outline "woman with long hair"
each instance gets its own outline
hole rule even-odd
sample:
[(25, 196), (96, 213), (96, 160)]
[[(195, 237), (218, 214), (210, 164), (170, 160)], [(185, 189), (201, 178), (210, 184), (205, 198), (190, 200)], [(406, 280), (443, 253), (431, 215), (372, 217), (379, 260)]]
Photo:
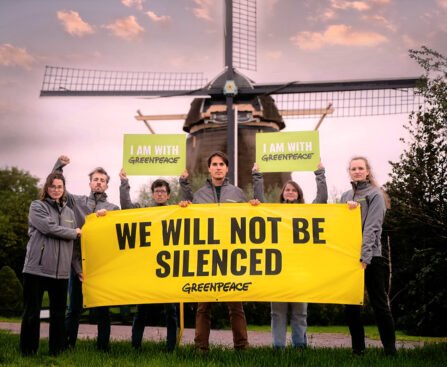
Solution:
[[(288, 312), (290, 308), (290, 321), (292, 333), (292, 345), (296, 348), (303, 348), (307, 347), (307, 303), (293, 302), (271, 302), (271, 320), (273, 344), (273, 348), (283, 349), (286, 345), (286, 339), (288, 319)], [(304, 198), (303, 191), (299, 185), (294, 180), (290, 180), (285, 183), (282, 189), (279, 199), (280, 203), (299, 204), (305, 203)], [(315, 172), (315, 176), (317, 189), (317, 193), (316, 197), (312, 203), (327, 203), (328, 193), (325, 175), (325, 170), (320, 161), (318, 168)]]
[[(383, 220), (385, 216), (387, 197), (377, 184), (368, 161), (365, 157), (358, 156), (351, 159), (348, 167), (352, 188), (341, 195), (341, 202), (348, 204), (349, 208), (353, 209), (360, 205), (362, 224), (362, 246), (360, 259), (360, 265), (365, 271), (365, 286), (368, 293), (370, 303), (374, 311), (382, 344), (386, 355), (392, 355), (396, 354), (394, 321), (391, 312), (387, 288), (389, 270), (387, 261), (382, 255), (381, 237)], [(351, 335), (353, 354), (364, 355), (365, 345), (364, 327), (361, 318), (361, 305), (347, 305), (345, 308), (347, 321)]]

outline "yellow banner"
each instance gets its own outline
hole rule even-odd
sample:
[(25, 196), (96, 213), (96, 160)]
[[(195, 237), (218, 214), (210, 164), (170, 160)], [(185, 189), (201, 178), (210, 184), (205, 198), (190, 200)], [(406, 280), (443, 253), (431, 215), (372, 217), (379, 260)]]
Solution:
[(247, 203), (239, 204), (193, 204), (186, 208), (170, 206), (114, 211), (108, 212), (105, 217), (88, 216), (82, 232), (83, 271), (84, 275), (83, 290), (85, 307), (132, 304), (212, 301), (272, 301), (353, 304), (363, 304), (363, 271), (359, 262), (361, 245), (361, 222), (359, 209), (349, 210), (345, 204), (264, 204), (254, 207)]

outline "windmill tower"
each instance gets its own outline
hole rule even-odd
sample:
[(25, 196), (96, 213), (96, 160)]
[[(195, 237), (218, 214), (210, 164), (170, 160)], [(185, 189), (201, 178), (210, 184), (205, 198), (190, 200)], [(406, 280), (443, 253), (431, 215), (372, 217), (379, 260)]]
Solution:
[[(243, 75), (238, 69), (256, 70), (256, 0), (225, 0), (225, 34), (224, 45), (225, 69), (208, 84), (201, 73), (167, 73), (100, 71), (47, 66), (40, 96), (128, 96), (161, 97), (190, 96), (195, 98), (185, 119), (183, 130), (188, 133), (187, 146), (188, 170), (206, 173), (206, 158), (210, 152), (219, 149), (227, 152), (229, 159), (229, 180), (245, 188), (251, 181), (249, 171), (255, 155), (254, 146), (256, 132), (277, 132), (285, 127), (283, 116), (298, 117), (303, 115), (316, 116), (327, 114), (333, 117), (364, 116), (410, 112), (419, 102), (414, 92), (417, 78), (320, 82), (308, 83), (291, 82), (285, 83), (258, 84)], [(265, 174), (266, 186), (284, 181), (291, 173), (277, 174)], [(136, 118), (145, 121), (152, 117), (143, 115)]]

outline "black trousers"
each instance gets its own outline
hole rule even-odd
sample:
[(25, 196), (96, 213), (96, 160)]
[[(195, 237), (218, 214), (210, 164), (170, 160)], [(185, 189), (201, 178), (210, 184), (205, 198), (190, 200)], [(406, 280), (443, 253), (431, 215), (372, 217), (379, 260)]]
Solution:
[(65, 347), (65, 328), (64, 321), (66, 305), (68, 284), (68, 279), (57, 279), (41, 276), (24, 273), (23, 278), (24, 311), (22, 318), (20, 338), (20, 349), (23, 355), (36, 354), (39, 345), (40, 333), (40, 314), (44, 290), (48, 292), (50, 308), (49, 343), (49, 350), (50, 354), (55, 355), (59, 354)]
[[(373, 257), (371, 263), (365, 268), (365, 286), (368, 293), (370, 303), (374, 312), (380, 336), (386, 354), (393, 354), (396, 352), (395, 339), (395, 332), (394, 321), (391, 312), (388, 295), (389, 271), (388, 265), (383, 257)], [(363, 323), (361, 317), (361, 306), (353, 305), (346, 305), (345, 310), (346, 317), (350, 332), (352, 341), (352, 347), (354, 352), (362, 352), (365, 348), (365, 340)]]
[[(140, 348), (141, 346), (145, 327), (151, 315), (156, 312), (161, 305), (155, 304), (142, 304), (137, 306), (137, 311), (134, 318), (132, 326), (132, 346), (135, 348)], [(176, 345), (178, 328), (177, 313), (177, 308), (175, 303), (163, 304), (166, 319), (167, 331), (166, 345), (168, 351), (173, 351)]]

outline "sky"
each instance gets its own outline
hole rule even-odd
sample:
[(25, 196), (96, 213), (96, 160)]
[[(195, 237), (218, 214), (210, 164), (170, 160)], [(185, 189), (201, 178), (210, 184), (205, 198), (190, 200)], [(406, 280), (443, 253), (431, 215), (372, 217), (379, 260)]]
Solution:
[[(187, 114), (191, 98), (147, 99), (132, 97), (39, 97), (45, 65), (104, 70), (189, 72), (203, 72), (208, 81), (223, 71), (223, 0), (42, 0), (36, 1), (14, 0), (0, 0), (0, 168), (18, 167), (41, 179), (45, 178), (59, 155), (66, 154), (72, 159), (65, 171), (69, 192), (88, 195), (88, 174), (95, 166), (103, 166), (112, 177), (108, 192), (110, 201), (119, 203), (119, 173), (122, 163), (123, 134), (144, 134), (148, 132), (144, 124), (134, 119), (137, 109), (144, 114)], [(257, 71), (241, 71), (257, 83), (415, 77), (422, 75), (422, 70), (408, 55), (408, 49), (419, 49), (423, 44), (447, 56), (447, 0), (311, 0), (257, 0)], [(362, 155), (368, 157), (379, 183), (384, 185), (390, 171), (389, 161), (397, 161), (405, 146), (398, 140), (406, 134), (403, 124), (409, 119), (407, 114), (382, 117), (325, 119), (319, 130), (322, 161), (325, 166), (330, 196), (350, 188), (347, 167), (351, 156)], [(293, 178), (302, 185), (307, 201), (311, 201), (316, 191), (312, 172), (293, 173)], [(150, 123), (157, 134), (182, 134), (183, 121), (161, 121)], [(287, 120), (287, 131), (312, 130), (319, 118), (305, 120)], [(131, 176), (132, 198), (136, 199), (138, 190), (149, 178)]]

